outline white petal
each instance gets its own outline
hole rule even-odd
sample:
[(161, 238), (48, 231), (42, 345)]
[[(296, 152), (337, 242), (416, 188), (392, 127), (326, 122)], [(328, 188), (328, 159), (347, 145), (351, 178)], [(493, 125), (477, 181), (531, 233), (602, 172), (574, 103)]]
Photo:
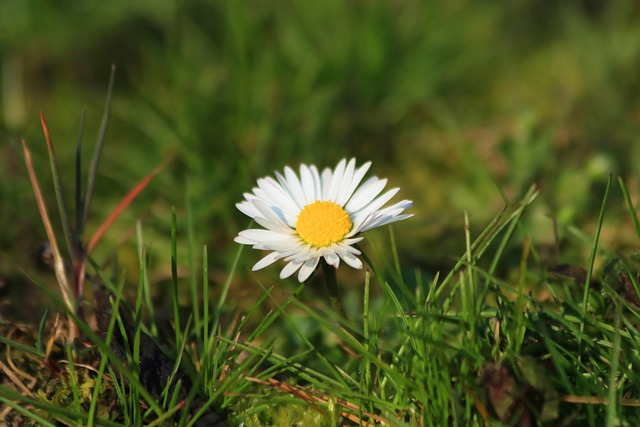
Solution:
[(322, 172), (321, 177), (322, 197), (320, 198), (324, 201), (329, 200), (329, 196), (331, 187), (331, 183), (333, 175), (333, 172), (329, 168), (325, 168)]
[(251, 218), (255, 218), (259, 214), (257, 210), (255, 208), (252, 203), (245, 201), (246, 202), (238, 203), (236, 205), (237, 209), (241, 211), (242, 213)]
[(399, 221), (407, 218), (413, 216), (413, 214), (400, 215), (404, 210), (409, 208), (412, 206), (412, 202), (408, 200), (403, 201), (378, 211), (374, 212), (363, 221), (354, 226), (353, 229), (358, 229), (358, 232), (364, 232), (373, 228)]
[(319, 250), (307, 244), (294, 251), (287, 252), (288, 256), (284, 259), (287, 261), (303, 262), (310, 258), (319, 256), (315, 253)]
[(289, 237), (278, 241), (270, 242), (263, 244), (263, 248), (267, 250), (277, 251), (284, 254), (291, 252), (298, 252), (303, 249), (306, 243), (302, 241), (294, 236)]
[(315, 165), (311, 165), (310, 168), (314, 183), (314, 188), (315, 186), (314, 193), (315, 195), (317, 200), (322, 200), (322, 181), (319, 173), (318, 170)]
[(355, 255), (349, 252), (347, 252), (343, 254), (340, 254), (340, 256), (345, 262), (347, 264), (353, 268), (357, 269), (361, 269), (362, 267), (362, 263), (360, 259)]
[(296, 232), (286, 223), (281, 211), (280, 214), (260, 199), (256, 199), (253, 203), (260, 215), (255, 217), (254, 218), (257, 223), (268, 229), (286, 234), (293, 234)]
[[(261, 195), (268, 203), (279, 207), (290, 215), (295, 216), (299, 213), (299, 208), (291, 197), (276, 181), (271, 178), (266, 178), (257, 181), (262, 194)], [(258, 195), (257, 190), (255, 195)]]
[(280, 274), (280, 279), (285, 279), (292, 275), (296, 271), (300, 268), (303, 263), (303, 262), (290, 261), (281, 271)]
[(377, 197), (383, 190), (387, 183), (386, 179), (381, 180), (376, 177), (371, 177), (359, 188), (355, 192), (345, 207), (347, 212), (356, 212), (360, 210)]
[(252, 205), (248, 204), (246, 204), (238, 203), (237, 205), (236, 203), (236, 208), (242, 212), (242, 213), (251, 218), (255, 218), (255, 217), (258, 213)]
[(318, 263), (319, 258), (313, 258), (306, 261), (302, 266), (299, 271), (298, 276), (298, 281), (301, 283), (308, 279), (309, 277), (314, 271)]
[(317, 200), (317, 196), (315, 192), (316, 188), (313, 177), (311, 172), (307, 166), (303, 164), (300, 168), (300, 173), (301, 183), (303, 194), (305, 198), (305, 206)]
[(353, 190), (351, 188), (355, 170), (355, 159), (351, 159), (347, 165), (335, 200), (335, 203), (341, 206), (343, 206), (350, 197)]
[(240, 232), (239, 236), (252, 241), (253, 242), (267, 243), (281, 240), (287, 236), (270, 230), (258, 229), (248, 229)]
[(328, 195), (327, 199), (336, 202), (340, 190), (343, 183), (343, 178), (345, 170), (346, 164), (346, 159), (342, 159), (338, 164), (335, 169), (332, 177)]
[(358, 211), (353, 213), (353, 222), (356, 223), (363, 216), (368, 216), (374, 213), (390, 200), (399, 190), (397, 187), (388, 191), (381, 196), (373, 200)]
[(249, 245), (253, 245), (255, 242), (251, 240), (245, 238), (239, 235), (234, 238), (234, 240), (235, 242), (241, 244)]
[(377, 217), (371, 220), (366, 222), (361, 228), (361, 232), (365, 232), (374, 228), (380, 227), (381, 226), (390, 224), (413, 216), (411, 213), (406, 215), (390, 216), (383, 216)]
[(305, 201), (304, 196), (302, 193), (301, 186), (295, 174), (288, 165), (285, 169), (285, 177), (276, 171), (275, 174), (278, 181), (289, 195), (296, 205), (298, 209), (303, 209)]
[(338, 255), (333, 251), (323, 256), (328, 265), (330, 265), (337, 269), (339, 267), (340, 259)]
[(279, 254), (276, 252), (272, 252), (260, 260), (252, 267), (252, 271), (256, 271), (270, 265), (279, 259)]
[(359, 241), (363, 239), (362, 237), (358, 237), (360, 238), (346, 240), (337, 245), (340, 249), (345, 251), (356, 255), (360, 255), (361, 251), (351, 245), (351, 243), (346, 243), (349, 241), (354, 240)]
[(345, 192), (345, 197), (343, 203), (341, 203), (341, 206), (344, 206), (352, 197), (358, 186), (371, 165), (371, 162), (367, 162), (355, 171), (349, 187)]

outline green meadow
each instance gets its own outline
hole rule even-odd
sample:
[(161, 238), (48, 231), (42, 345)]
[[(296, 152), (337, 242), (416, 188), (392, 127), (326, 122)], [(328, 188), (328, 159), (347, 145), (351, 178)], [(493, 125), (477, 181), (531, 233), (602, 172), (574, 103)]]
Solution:
[[(244, 1), (231, 0), (68, 2), (6, 0), (0, 8), (0, 425), (17, 426), (638, 426), (640, 420), (640, 180), (640, 6), (632, 0), (543, 2), (525, 1), (332, 0)], [(363, 268), (318, 266), (307, 280), (279, 276), (287, 260), (253, 271), (253, 266), (269, 252), (233, 242), (240, 231), (262, 227), (236, 207), (261, 179), (304, 164), (333, 170), (342, 158), (359, 166), (372, 162), (365, 179), (377, 176), (399, 191), (385, 206), (410, 199), (412, 217), (362, 233), (356, 246)]]

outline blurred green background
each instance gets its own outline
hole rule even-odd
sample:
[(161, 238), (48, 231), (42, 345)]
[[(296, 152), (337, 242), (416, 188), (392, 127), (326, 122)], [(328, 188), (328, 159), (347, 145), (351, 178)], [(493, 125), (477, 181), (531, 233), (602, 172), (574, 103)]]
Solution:
[[(183, 228), (187, 193), (192, 201), (196, 247), (208, 244), (212, 281), (223, 281), (236, 250), (232, 237), (249, 222), (233, 207), (260, 177), (302, 162), (333, 166), (343, 156), (373, 161), (372, 174), (389, 177), (390, 186), (402, 187), (398, 197), (413, 199), (415, 217), (394, 227), (404, 268), (431, 272), (448, 267), (464, 248), (463, 211), (468, 210), (474, 234), (480, 231), (505, 203), (502, 194), (513, 202), (534, 182), (542, 192), (527, 218), (534, 245), (553, 244), (552, 218), (557, 217), (563, 259), (580, 260), (589, 249), (572, 251), (572, 226), (592, 234), (609, 173), (623, 177), (636, 201), (640, 196), (640, 101), (640, 3), (633, 1), (501, 1), (335, 0), (243, 1), (221, 0), (161, 1), (139, 0), (82, 1), (8, 0), (0, 2), (1, 117), (0, 122), (0, 277), (13, 279), (33, 267), (33, 249), (46, 238), (25, 169), (19, 140), (27, 140), (56, 225), (58, 221), (39, 115), (44, 110), (70, 200), (74, 183), (74, 152), (83, 105), (88, 107), (83, 159), (86, 171), (102, 114), (111, 64), (117, 69), (110, 125), (88, 229), (91, 233), (129, 188), (166, 158), (175, 159), (112, 228), (95, 255), (100, 260), (120, 246), (120, 261), (135, 276), (137, 272), (134, 225), (142, 217), (157, 281), (168, 275), (171, 208), (175, 206)], [(632, 244), (634, 238), (619, 190), (613, 191), (603, 238), (613, 248)], [(248, 250), (242, 257), (238, 278), (252, 280), (247, 269), (262, 255)], [(388, 231), (374, 231), (375, 253), (384, 252)], [(279, 269), (258, 273), (274, 280)]]

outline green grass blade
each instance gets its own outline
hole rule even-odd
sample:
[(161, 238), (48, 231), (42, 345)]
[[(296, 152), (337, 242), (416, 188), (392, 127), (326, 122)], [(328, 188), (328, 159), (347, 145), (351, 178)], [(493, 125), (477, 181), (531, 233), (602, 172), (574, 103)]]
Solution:
[[(76, 373), (75, 364), (71, 347), (68, 344), (66, 347), (67, 354), (67, 358), (69, 369), (69, 378), (71, 386), (73, 397), (73, 409), (76, 411), (81, 411), (78, 380)], [(78, 426), (81, 426), (80, 422), (78, 419)]]
[(81, 225), (82, 223), (82, 228), (76, 231), (81, 237), (84, 233), (84, 228), (86, 224), (92, 199), (98, 168), (105, 141), (108, 126), (111, 102), (115, 77), (115, 65), (112, 65), (105, 104), (104, 112), (99, 132), (97, 138), (96, 146), (90, 167), (87, 183), (87, 189), (84, 200), (84, 204)]
[(187, 248), (187, 253), (189, 272), (189, 288), (190, 290), (192, 311), (194, 322), (194, 330), (198, 340), (198, 344), (202, 346), (202, 334), (203, 330), (201, 323), (198, 293), (196, 266), (195, 259), (196, 255), (194, 232), (194, 224), (191, 191), (191, 185), (187, 180), (185, 194), (186, 214)]
[(623, 179), (619, 176), (618, 182), (623, 194), (626, 203), (634, 224), (636, 234), (640, 239), (640, 223), (637, 212), (634, 206), (625, 183)]
[(177, 244), (177, 220), (175, 208), (172, 211), (171, 236), (171, 272), (172, 282), (171, 280), (172, 288), (172, 303), (174, 319), (175, 343), (176, 347), (180, 347), (181, 344), (180, 325), (179, 299), (178, 294), (178, 277)]
[[(612, 176), (610, 173), (598, 218), (597, 229), (592, 244), (591, 252), (587, 270), (582, 302), (583, 318), (580, 328), (581, 336), (584, 331), (586, 320), (588, 316), (588, 303), (589, 293), (594, 267), (602, 225), (603, 225), (605, 212), (612, 180)], [(582, 351), (582, 342), (579, 337), (579, 350)]]
[(618, 412), (619, 414), (618, 395), (618, 378), (620, 361), (621, 345), (620, 325), (622, 316), (620, 304), (616, 304), (616, 309), (614, 323), (614, 337), (613, 346), (611, 350), (611, 364), (609, 377), (608, 396), (608, 401), (606, 419), (606, 427), (613, 427), (619, 425)]
[(57, 161), (54, 148), (48, 128), (43, 113), (40, 113), (41, 123), (45, 137), (49, 158), (55, 195), (64, 235), (65, 240), (70, 255), (73, 260), (79, 260), (81, 255), (78, 243), (75, 238), (71, 225), (70, 219), (58, 168)]
[[(76, 146), (75, 159), (75, 198), (76, 231), (84, 230), (83, 219), (83, 207), (82, 184), (82, 143), (87, 109), (85, 105), (82, 111)], [(82, 235), (80, 234), (75, 237), (80, 241), (82, 240)]]

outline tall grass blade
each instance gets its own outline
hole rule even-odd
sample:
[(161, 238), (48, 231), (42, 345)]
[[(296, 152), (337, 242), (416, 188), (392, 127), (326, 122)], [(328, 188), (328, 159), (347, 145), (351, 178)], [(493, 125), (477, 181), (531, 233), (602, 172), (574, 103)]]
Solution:
[(94, 248), (111, 225), (118, 217), (139, 194), (142, 191), (146, 188), (153, 178), (165, 168), (169, 161), (166, 161), (158, 166), (150, 173), (135, 185), (119, 203), (104, 221), (100, 225), (92, 237), (87, 247), (87, 255), (91, 254)]
[(178, 287), (177, 256), (177, 220), (175, 208), (172, 211), (171, 240), (171, 255), (172, 299), (172, 303), (174, 319), (175, 343), (176, 347), (181, 347), (180, 318), (179, 306)]
[[(60, 253), (55, 235), (51, 224), (46, 206), (34, 171), (30, 152), (24, 139), (22, 142), (25, 161), (32, 187), (33, 188), (40, 215), (44, 225), (51, 249), (54, 260), (54, 269), (65, 305), (70, 312), (74, 312), (74, 305), (70, 294), (71, 290), (66, 273), (65, 268), (64, 261)], [(69, 321), (70, 327), (69, 339), (72, 340), (77, 336), (77, 328), (75, 328), (73, 321)]]
[(75, 240), (71, 224), (63, 188), (61, 181), (58, 167), (54, 148), (48, 128), (45, 120), (44, 113), (41, 112), (40, 117), (41, 123), (45, 137), (49, 157), (53, 183), (64, 236), (68, 249), (70, 255), (73, 260), (78, 260), (81, 256), (80, 250)]
[[(75, 204), (76, 224), (75, 229), (77, 233), (81, 232), (84, 228), (83, 221), (83, 208), (82, 185), (82, 143), (87, 109), (85, 105), (82, 111), (81, 119), (76, 146), (75, 157)], [(82, 236), (81, 234), (77, 234), (76, 239), (81, 240)]]
[(78, 229), (78, 235), (83, 235), (87, 220), (93, 193), (99, 163), (105, 140), (108, 125), (111, 101), (113, 90), (115, 75), (115, 65), (112, 65), (106, 100), (105, 103), (105, 108), (98, 136), (93, 158), (90, 166), (87, 184), (87, 190), (85, 195), (84, 206), (81, 223), (83, 228)]
[(593, 273), (595, 259), (597, 252), (600, 235), (602, 228), (607, 203), (612, 180), (612, 176), (610, 173), (609, 177), (603, 198), (599, 215), (598, 220), (596, 233), (593, 240), (589, 262), (585, 281), (582, 304), (582, 318), (580, 326), (580, 334), (578, 338), (579, 354), (580, 356), (582, 353), (582, 341), (579, 337), (583, 334), (588, 313), (588, 303), (591, 280)]
[(640, 239), (640, 223), (637, 212), (634, 206), (625, 183), (623, 179), (619, 176), (618, 182), (622, 191), (625, 201), (627, 205), (633, 221), (636, 234)]
[(616, 309), (614, 323), (614, 331), (613, 347), (611, 350), (611, 365), (609, 377), (609, 387), (606, 423), (606, 427), (613, 427), (619, 425), (618, 414), (619, 409), (618, 400), (618, 388), (617, 384), (619, 372), (621, 345), (621, 339), (620, 328), (622, 313), (621, 304), (616, 304)]
[(190, 287), (192, 311), (194, 318), (194, 327), (198, 340), (198, 344), (202, 345), (202, 331), (200, 315), (201, 315), (199, 306), (196, 267), (195, 258), (196, 256), (194, 231), (192, 202), (191, 195), (191, 185), (187, 180), (186, 189), (186, 219), (187, 241), (187, 253), (189, 269), (189, 283)]

